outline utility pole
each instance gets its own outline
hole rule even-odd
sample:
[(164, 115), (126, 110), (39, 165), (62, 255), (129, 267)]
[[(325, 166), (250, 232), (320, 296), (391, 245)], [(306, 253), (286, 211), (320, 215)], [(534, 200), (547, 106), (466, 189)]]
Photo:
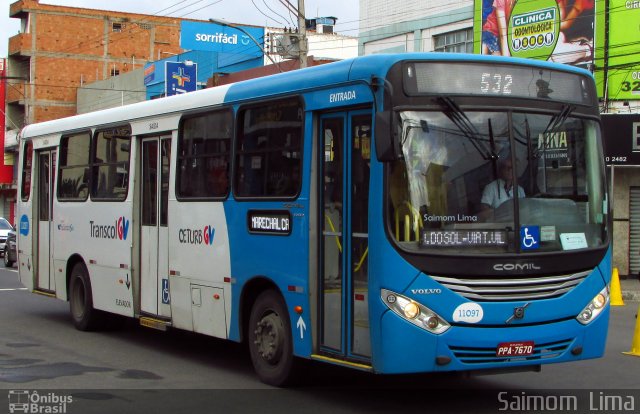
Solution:
[(300, 68), (307, 68), (307, 60), (308, 46), (306, 34), (306, 26), (305, 11), (304, 0), (298, 0), (298, 14), (299, 36), (299, 54)]
[[(603, 92), (603, 96), (604, 106), (603, 113), (608, 113), (609, 107), (609, 101), (608, 96), (609, 92), (608, 88), (609, 64), (609, 46), (610, 48), (609, 39), (609, 17), (610, 9), (609, 5), (610, 1), (605, 1), (605, 8), (604, 15), (605, 20), (604, 25), (605, 29), (604, 42), (605, 40), (604, 54), (603, 65), (604, 63), (603, 72), (604, 88)], [(612, 172), (613, 170), (613, 164), (612, 166)]]

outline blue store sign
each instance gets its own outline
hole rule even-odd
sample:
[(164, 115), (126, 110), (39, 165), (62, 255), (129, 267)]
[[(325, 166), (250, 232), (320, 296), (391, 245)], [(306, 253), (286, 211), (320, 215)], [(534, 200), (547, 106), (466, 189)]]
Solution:
[(165, 74), (166, 96), (170, 96), (195, 91), (197, 88), (197, 64), (192, 62), (166, 62), (166, 67)]
[(261, 57), (263, 54), (261, 48), (251, 39), (251, 35), (263, 47), (265, 33), (262, 27), (254, 27), (240, 26), (241, 30), (233, 27), (225, 26), (213, 23), (203, 23), (199, 22), (181, 21), (181, 32), (180, 45), (181, 49), (219, 52), (231, 54), (238, 56), (247, 56), (252, 58)]

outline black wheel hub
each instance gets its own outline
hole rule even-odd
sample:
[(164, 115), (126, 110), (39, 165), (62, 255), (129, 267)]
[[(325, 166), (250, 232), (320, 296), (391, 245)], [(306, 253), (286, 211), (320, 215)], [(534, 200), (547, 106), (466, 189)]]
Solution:
[(277, 314), (272, 313), (263, 317), (257, 324), (254, 332), (255, 336), (254, 345), (255, 343), (258, 354), (267, 362), (273, 365), (278, 363), (282, 355), (283, 349), (283, 343), (285, 335), (282, 322)]

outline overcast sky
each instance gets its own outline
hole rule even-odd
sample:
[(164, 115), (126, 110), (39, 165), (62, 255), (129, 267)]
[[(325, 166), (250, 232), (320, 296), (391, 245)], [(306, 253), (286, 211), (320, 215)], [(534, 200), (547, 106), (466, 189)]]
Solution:
[[(166, 16), (190, 18), (206, 20), (211, 17), (222, 19), (236, 23), (275, 27), (291, 27), (295, 19), (287, 10), (284, 4), (287, 0), (106, 0), (40, 0), (40, 3), (74, 7), (79, 7)], [(358, 0), (305, 0), (305, 9), (307, 18), (330, 16), (339, 18), (334, 31), (346, 35), (357, 36), (358, 20)], [(9, 5), (16, 0), (0, 0), (0, 58), (7, 56), (8, 38), (17, 34), (20, 26), (19, 19), (9, 18)], [(293, 4), (297, 7), (297, 0), (289, 0)]]

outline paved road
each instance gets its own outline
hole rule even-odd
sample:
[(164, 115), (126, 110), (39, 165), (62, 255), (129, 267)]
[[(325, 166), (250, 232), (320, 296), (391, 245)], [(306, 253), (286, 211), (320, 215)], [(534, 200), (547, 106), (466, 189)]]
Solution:
[(541, 373), (519, 373), (467, 378), (459, 375), (422, 375), (380, 376), (319, 364), (309, 364), (302, 386), (286, 390), (273, 389), (259, 382), (254, 375), (245, 346), (175, 330), (164, 333), (139, 327), (130, 320), (121, 329), (90, 333), (76, 331), (70, 321), (67, 303), (19, 290), (16, 271), (0, 269), (0, 390), (0, 413), (19, 397), (15, 394), (9, 395), (10, 390), (36, 390), (42, 396), (51, 391), (59, 399), (69, 397), (73, 399), (65, 407), (67, 413), (103, 412), (116, 413), (155, 411), (159, 413), (206, 412), (218, 413), (241, 412), (332, 412), (397, 412), (404, 410), (426, 412), (498, 412), (525, 397), (543, 395), (548, 404), (565, 394), (579, 398), (581, 411), (594, 411), (584, 407), (592, 397), (596, 403), (611, 394), (632, 395), (636, 410), (640, 407), (640, 358), (621, 354), (630, 350), (638, 302), (627, 302), (625, 306), (612, 308), (611, 326), (605, 358), (571, 364), (546, 366)]

